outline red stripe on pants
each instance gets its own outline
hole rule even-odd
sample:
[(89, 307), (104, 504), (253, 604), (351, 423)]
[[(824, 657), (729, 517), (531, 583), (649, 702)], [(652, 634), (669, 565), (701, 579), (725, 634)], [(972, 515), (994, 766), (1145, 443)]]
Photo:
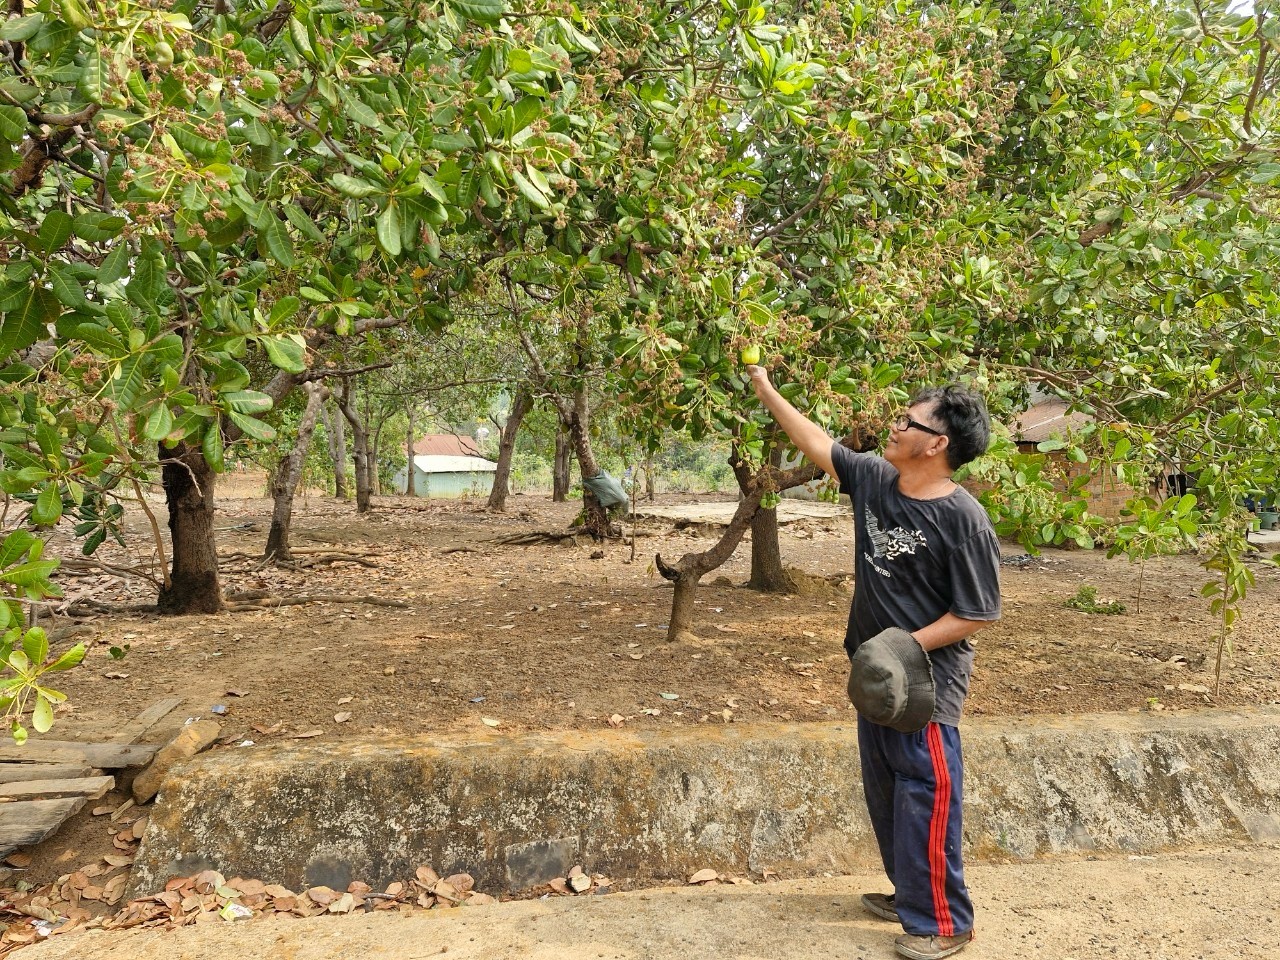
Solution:
[(951, 795), (951, 779), (938, 725), (930, 721), (927, 730), (927, 741), (935, 777), (935, 795), (930, 827), (928, 858), (935, 913), (939, 929), (939, 936), (954, 936), (954, 925), (946, 892), (947, 882), (946, 841)]

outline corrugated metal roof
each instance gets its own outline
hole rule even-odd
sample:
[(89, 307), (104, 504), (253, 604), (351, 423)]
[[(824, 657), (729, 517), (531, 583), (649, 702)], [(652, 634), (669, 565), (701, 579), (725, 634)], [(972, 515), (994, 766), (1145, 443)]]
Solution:
[(415, 455), (457, 456), (465, 456), (476, 457), (480, 456), (480, 450), (475, 440), (469, 437), (450, 434), (426, 435), (413, 445)]
[(1015, 419), (1013, 425), (1014, 438), (1019, 442), (1036, 443), (1055, 437), (1059, 437), (1074, 429), (1088, 424), (1092, 419), (1089, 415), (1079, 411), (1068, 413), (1068, 404), (1064, 401), (1055, 399), (1033, 405)]
[(492, 472), (496, 471), (497, 464), (480, 457), (462, 456), (418, 455), (414, 457), (414, 462), (418, 469), (425, 473), (480, 472)]

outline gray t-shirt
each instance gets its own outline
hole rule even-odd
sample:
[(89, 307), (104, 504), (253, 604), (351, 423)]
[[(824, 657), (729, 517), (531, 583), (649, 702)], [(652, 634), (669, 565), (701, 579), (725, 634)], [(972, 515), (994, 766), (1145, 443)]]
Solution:
[[(898, 488), (898, 470), (880, 456), (857, 453), (837, 443), (832, 446), (832, 458), (842, 491), (853, 501), (855, 528), (855, 592), (845, 639), (845, 650), (851, 657), (861, 643), (892, 626), (912, 632), (933, 623), (948, 612), (968, 620), (996, 620), (1001, 614), (998, 540), (984, 508), (963, 487), (935, 500), (919, 500), (903, 495)], [(930, 651), (936, 687), (935, 722), (958, 725), (968, 689), (975, 648), (968, 639)]]

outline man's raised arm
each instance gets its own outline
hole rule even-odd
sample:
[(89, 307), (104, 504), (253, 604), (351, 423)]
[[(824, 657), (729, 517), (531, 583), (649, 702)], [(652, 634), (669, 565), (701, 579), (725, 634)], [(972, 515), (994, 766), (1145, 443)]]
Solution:
[(765, 368), (757, 365), (747, 365), (747, 369), (757, 396), (770, 412), (791, 441), (808, 459), (819, 467), (829, 476), (835, 476), (831, 450), (834, 441), (822, 428), (808, 419), (791, 405), (772, 385)]

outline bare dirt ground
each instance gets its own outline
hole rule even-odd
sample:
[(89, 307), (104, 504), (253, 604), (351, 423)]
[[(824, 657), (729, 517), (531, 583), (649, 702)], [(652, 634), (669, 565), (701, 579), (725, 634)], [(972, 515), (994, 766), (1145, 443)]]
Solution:
[[(652, 569), (655, 551), (670, 559), (709, 546), (715, 528), (677, 528), (668, 520), (643, 521), (634, 563), (629, 543), (611, 543), (593, 560), (594, 543), (517, 547), (495, 542), (506, 535), (567, 528), (578, 505), (514, 496), (505, 515), (487, 514), (477, 503), (380, 498), (364, 518), (348, 503), (317, 497), (298, 501), (293, 546), (354, 551), (368, 566), (346, 561), (295, 572), (260, 566), (271, 509), (268, 499), (220, 499), (218, 523), (225, 590), (267, 590), (274, 596), (332, 593), (402, 600), (404, 608), (341, 602), (192, 617), (105, 614), (82, 621), (76, 638), (92, 645), (83, 666), (59, 678), (69, 700), (52, 735), (64, 739), (107, 740), (116, 728), (162, 697), (183, 697), (185, 703), (151, 739), (161, 741), (188, 717), (221, 716), (222, 749), (244, 749), (303, 734), (336, 743), (349, 737), (493, 728), (505, 731), (782, 720), (819, 721), (847, 715), (847, 661), (841, 646), (851, 593), (852, 527), (849, 517), (802, 519), (782, 527), (784, 562), (808, 575), (800, 595), (763, 595), (740, 587), (750, 574), (747, 544), (698, 591), (697, 644), (665, 640), (672, 588)], [(981, 634), (969, 713), (992, 716), (1280, 703), (1280, 575), (1262, 565), (1214, 696), (1215, 623), (1198, 591), (1207, 578), (1193, 556), (1166, 557), (1148, 564), (1141, 613), (1136, 610), (1137, 567), (1098, 552), (1048, 551), (1041, 560), (1003, 567), (1004, 620)], [(46, 882), (110, 847), (110, 839), (86, 810), (38, 849), (26, 878)], [(68, 596), (91, 593), (102, 601), (154, 601), (147, 584), (103, 574), (64, 580)], [(1063, 606), (1083, 583), (1129, 606), (1116, 617), (1082, 613)], [(100, 559), (129, 564), (149, 550), (146, 517), (130, 523), (131, 559), (117, 546)], [(108, 651), (129, 648), (121, 660)]]
[[(336, 917), (256, 919), (239, 923), (200, 923), (172, 930), (73, 933), (22, 952), (33, 960), (134, 960), (139, 957), (170, 957), (185, 960), (413, 960), (439, 956), (460, 960), (761, 960), (891, 960), (896, 926), (871, 918), (858, 906), (860, 892), (886, 889), (882, 876), (866, 874), (735, 886), (671, 889), (400, 913), (394, 911)], [(967, 960), (1272, 960), (1280, 951), (1280, 929), (1275, 910), (1280, 884), (1274, 866), (1276, 847), (1270, 845), (1231, 850), (1207, 850), (1152, 857), (1061, 858), (1022, 864), (972, 864), (966, 872), (976, 906), (976, 941), (960, 955)]]

